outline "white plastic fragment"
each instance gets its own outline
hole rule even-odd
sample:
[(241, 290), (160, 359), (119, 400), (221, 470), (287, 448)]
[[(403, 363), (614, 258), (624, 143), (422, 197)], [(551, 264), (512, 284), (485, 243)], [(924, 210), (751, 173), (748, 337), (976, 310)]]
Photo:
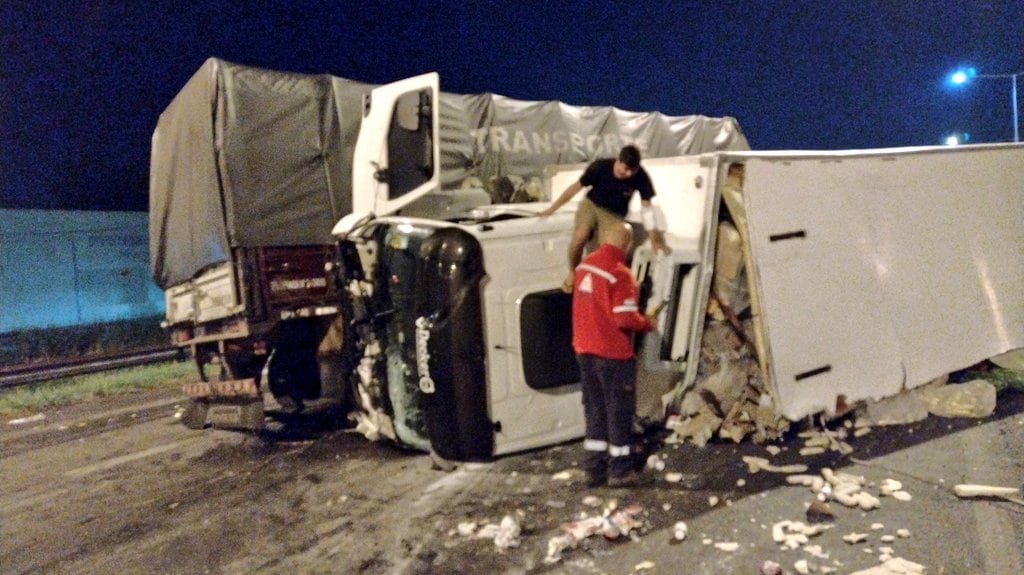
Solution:
[(733, 552), (739, 550), (739, 544), (736, 542), (714, 542), (714, 547), (720, 550), (728, 552)]
[(891, 543), (895, 541), (896, 540), (896, 536), (891, 534), (886, 534), (881, 537), (880, 540), (885, 543)]
[(557, 481), (566, 481), (571, 479), (573, 474), (571, 470), (566, 470), (555, 473), (551, 477), (551, 479)]
[(460, 522), (457, 527), (457, 531), (459, 535), (466, 537), (470, 536), (475, 532), (477, 527), (477, 523), (472, 521), (467, 521), (465, 522)]
[(779, 454), (782, 450), (779, 446), (774, 445), (770, 445), (765, 447), (766, 451), (767, 451), (772, 455), (774, 456)]
[(634, 571), (642, 571), (649, 570), (654, 568), (656, 564), (651, 561), (647, 560), (638, 564), (634, 567)]
[(592, 495), (588, 495), (582, 499), (582, 503), (586, 506), (591, 507), (596, 507), (601, 505), (601, 499), (597, 497)]
[(850, 544), (854, 544), (862, 542), (868, 539), (868, 535), (863, 533), (854, 533), (856, 532), (845, 535), (841, 538), (846, 542)]
[(14, 419), (7, 421), (8, 425), (17, 425), (34, 422), (41, 421), (45, 418), (45, 414), (41, 413), (35, 415), (19, 418)]
[(806, 559), (802, 559), (794, 562), (794, 568), (796, 572), (802, 575), (808, 575), (811, 571), (810, 567)]
[(679, 472), (670, 472), (665, 474), (665, 481), (672, 483), (678, 483), (683, 479), (683, 474)]
[(1021, 490), (1016, 488), (995, 486), (971, 484), (959, 484), (954, 487), (954, 491), (957, 496), (962, 498), (979, 497), (996, 497), (1013, 496), (1018, 494)]
[(897, 536), (901, 538), (909, 538), (911, 534), (909, 530), (904, 528), (901, 528), (896, 531)]
[(871, 529), (876, 531), (884, 529), (884, 524), (877, 522), (871, 524)]
[(673, 535), (673, 539), (677, 541), (681, 541), (685, 539), (688, 533), (688, 527), (686, 523), (682, 521), (679, 521), (674, 524), (672, 531)]
[(719, 502), (719, 498), (713, 495), (708, 497), (708, 503), (710, 507), (712, 507), (716, 506)]
[(893, 479), (887, 478), (882, 481), (880, 487), (880, 491), (881, 495), (886, 496), (893, 495), (891, 494), (902, 489), (902, 483)]
[(822, 547), (819, 545), (806, 545), (803, 550), (813, 556), (820, 559), (829, 559), (829, 554), (824, 552)]
[(892, 493), (892, 497), (898, 501), (905, 502), (912, 500), (912, 496), (909, 492), (902, 490), (898, 490)]
[(648, 457), (647, 462), (647, 467), (655, 470), (660, 472), (664, 470), (666, 465), (664, 460), (657, 454), (653, 454)]
[(640, 521), (636, 518), (642, 510), (641, 506), (631, 505), (617, 511), (615, 502), (610, 502), (605, 514), (591, 517), (584, 517), (579, 520), (563, 525), (564, 533), (549, 540), (547, 554), (543, 560), (545, 564), (552, 564), (560, 561), (562, 552), (566, 549), (575, 547), (582, 540), (599, 533), (610, 539), (629, 534), (635, 528), (639, 526)]
[(499, 526), (498, 532), (494, 538), (494, 543), (500, 549), (508, 549), (512, 547), (518, 547), (520, 544), (521, 527), (517, 519), (511, 515), (506, 515), (502, 520)]
[(881, 565), (867, 569), (854, 572), (850, 575), (922, 575), (926, 572), (924, 566), (904, 559), (899, 557), (895, 557), (887, 560)]

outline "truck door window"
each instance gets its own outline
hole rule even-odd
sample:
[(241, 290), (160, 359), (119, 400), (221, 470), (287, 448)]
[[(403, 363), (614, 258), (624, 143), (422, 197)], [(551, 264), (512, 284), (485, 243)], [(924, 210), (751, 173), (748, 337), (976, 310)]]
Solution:
[(424, 90), (405, 94), (397, 100), (389, 130), (388, 141), (388, 149), (389, 159), (387, 177), (389, 188), (389, 199), (397, 199), (429, 181), (434, 173), (432, 142), (432, 101), (430, 91)]

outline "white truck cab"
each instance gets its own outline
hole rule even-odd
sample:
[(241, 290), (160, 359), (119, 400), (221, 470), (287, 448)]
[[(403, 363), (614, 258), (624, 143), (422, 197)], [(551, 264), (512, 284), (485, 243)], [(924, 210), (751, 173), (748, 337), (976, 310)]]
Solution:
[[(482, 206), (459, 217), (437, 220), (401, 217), (401, 208), (437, 187), (437, 130), (430, 130), (432, 148), (427, 148), (423, 122), (437, 113), (430, 97), (437, 94), (437, 75), (427, 74), (374, 90), (369, 97), (353, 165), (353, 205), (363, 208), (340, 221), (333, 232), (339, 241), (339, 274), (357, 329), (362, 358), (359, 373), (359, 426), (369, 436), (381, 435), (455, 460), (478, 460), (582, 437), (584, 426), (578, 370), (571, 344), (571, 296), (561, 291), (575, 202), (549, 217), (536, 217), (546, 203)], [(690, 351), (699, 341), (710, 266), (702, 265), (713, 246), (707, 223), (713, 220), (715, 164), (697, 156), (644, 160), (664, 209), (673, 213), (665, 229), (671, 255), (654, 255), (646, 242), (634, 252), (634, 269), (647, 283), (646, 300), (668, 302), (662, 314), (662, 332), (645, 337), (645, 346), (657, 349), (646, 355), (641, 370), (677, 373), (692, 380), (697, 370)], [(545, 184), (549, 197), (580, 177), (586, 164), (547, 166)]]

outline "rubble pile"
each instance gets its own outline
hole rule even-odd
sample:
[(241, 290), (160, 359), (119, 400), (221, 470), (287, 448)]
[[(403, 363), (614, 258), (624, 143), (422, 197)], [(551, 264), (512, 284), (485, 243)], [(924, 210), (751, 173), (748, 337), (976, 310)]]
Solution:
[[(716, 435), (738, 443), (750, 435), (757, 444), (776, 439), (789, 429), (790, 422), (776, 413), (771, 396), (763, 385), (763, 378), (752, 348), (729, 321), (710, 320), (705, 327), (697, 382), (682, 398), (678, 413), (667, 419), (666, 426), (672, 433), (667, 439), (668, 444), (688, 441), (702, 447)], [(749, 330), (750, 322), (740, 323)]]

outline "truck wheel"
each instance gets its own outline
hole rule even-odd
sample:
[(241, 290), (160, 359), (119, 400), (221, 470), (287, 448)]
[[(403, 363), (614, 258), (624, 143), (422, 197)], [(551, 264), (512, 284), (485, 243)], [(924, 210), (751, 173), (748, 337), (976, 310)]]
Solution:
[(202, 429), (206, 427), (206, 422), (209, 405), (206, 401), (194, 400), (189, 400), (181, 417), (181, 423), (190, 429)]

